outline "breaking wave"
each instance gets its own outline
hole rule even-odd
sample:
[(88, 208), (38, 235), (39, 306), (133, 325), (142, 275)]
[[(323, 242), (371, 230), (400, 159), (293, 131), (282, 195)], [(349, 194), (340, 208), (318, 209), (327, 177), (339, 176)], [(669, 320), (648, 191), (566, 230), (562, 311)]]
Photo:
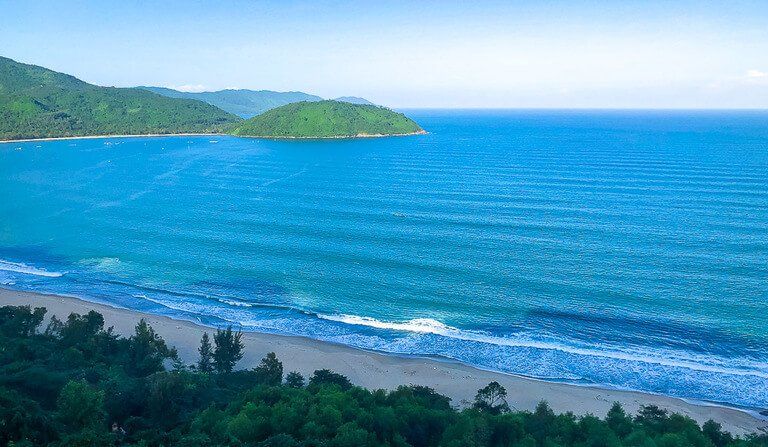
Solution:
[(711, 356), (696, 356), (690, 353), (674, 352), (663, 350), (656, 352), (636, 349), (628, 350), (620, 350), (614, 347), (570, 345), (560, 342), (536, 340), (526, 333), (513, 336), (498, 336), (479, 331), (463, 330), (450, 326), (436, 320), (427, 318), (414, 319), (403, 322), (391, 322), (381, 321), (374, 318), (351, 315), (329, 315), (317, 314), (319, 318), (342, 323), (384, 329), (436, 335), (461, 340), (499, 346), (557, 351), (580, 356), (596, 357), (682, 368), (697, 371), (759, 377), (768, 380), (768, 363), (750, 361), (746, 359), (739, 359), (737, 368), (733, 367), (733, 359), (721, 359)]
[(0, 260), (0, 270), (43, 277), (61, 277), (64, 273), (47, 270), (33, 267), (26, 264), (13, 262), (4, 260)]

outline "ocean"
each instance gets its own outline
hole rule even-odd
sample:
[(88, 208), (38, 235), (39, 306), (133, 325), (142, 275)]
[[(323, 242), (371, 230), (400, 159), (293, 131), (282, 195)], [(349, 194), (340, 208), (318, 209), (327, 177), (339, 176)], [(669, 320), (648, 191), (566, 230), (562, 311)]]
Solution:
[(110, 138), (0, 144), (0, 287), (67, 295), (216, 326), (299, 335), (387, 353), (450, 359), (488, 369), (550, 380), (644, 391), (751, 408), (768, 408), (768, 112), (657, 111), (407, 110), (430, 134), (421, 136), (327, 141), (275, 141), (221, 136)]

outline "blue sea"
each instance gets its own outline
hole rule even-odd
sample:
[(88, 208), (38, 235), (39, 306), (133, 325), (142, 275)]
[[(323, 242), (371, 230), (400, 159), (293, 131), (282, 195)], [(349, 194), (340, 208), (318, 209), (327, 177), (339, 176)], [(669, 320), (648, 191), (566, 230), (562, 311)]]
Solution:
[(64, 294), (216, 326), (232, 325), (247, 330), (299, 335), (387, 353), (446, 358), (488, 369), (551, 380), (637, 390), (753, 408), (768, 408), (768, 112), (703, 111), (521, 111), (414, 110), (407, 112), (430, 133), (422, 136), (328, 141), (276, 141), (219, 136), (114, 138), (0, 144), (0, 287)]

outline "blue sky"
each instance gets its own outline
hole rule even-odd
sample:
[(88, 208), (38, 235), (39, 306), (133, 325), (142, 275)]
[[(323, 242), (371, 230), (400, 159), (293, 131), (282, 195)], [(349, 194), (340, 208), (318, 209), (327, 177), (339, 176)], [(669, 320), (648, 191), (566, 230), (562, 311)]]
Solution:
[(280, 2), (232, 1), (128, 1), (0, 1), (0, 55), (66, 72), (92, 83), (119, 86), (156, 85), (190, 89), (240, 88), (305, 91), (327, 97), (355, 94), (392, 107), (502, 107), (713, 108), (768, 108), (768, 1), (692, 2), (551, 1), (403, 2), (284, 1)]

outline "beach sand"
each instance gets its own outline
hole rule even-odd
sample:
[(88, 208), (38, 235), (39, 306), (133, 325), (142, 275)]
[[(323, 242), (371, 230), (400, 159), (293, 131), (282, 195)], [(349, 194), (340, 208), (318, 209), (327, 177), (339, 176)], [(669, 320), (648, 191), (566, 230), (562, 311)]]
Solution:
[[(355, 384), (371, 389), (393, 389), (402, 384), (426, 385), (451, 398), (454, 405), (463, 406), (472, 400), (477, 390), (492, 381), (498, 381), (507, 389), (509, 405), (515, 410), (532, 410), (542, 400), (546, 400), (555, 412), (572, 412), (579, 415), (590, 413), (603, 418), (613, 402), (620, 402), (628, 412), (634, 414), (641, 405), (656, 405), (670, 411), (687, 415), (701, 423), (712, 419), (722, 424), (724, 429), (740, 435), (768, 429), (768, 422), (751, 413), (719, 406), (691, 403), (679, 399), (637, 392), (614, 390), (549, 382), (512, 375), (486, 371), (455, 362), (424, 358), (401, 357), (376, 353), (300, 337), (248, 332), (243, 335), (245, 354), (238, 367), (245, 368), (255, 367), (266, 353), (274, 351), (283, 363), (285, 372), (298, 371), (307, 377), (316, 369), (326, 368), (345, 375)], [(83, 314), (91, 310), (99, 311), (105, 318), (106, 326), (113, 326), (118, 335), (132, 335), (135, 324), (144, 317), (168, 343), (176, 347), (182, 360), (193, 364), (197, 358), (197, 350), (202, 333), (212, 329), (192, 323), (103, 305), (72, 298), (0, 289), (0, 305), (28, 305), (48, 308), (47, 318), (54, 314), (63, 320), (72, 312)]]
[(66, 137), (49, 137), (24, 139), (0, 140), (0, 144), (24, 143), (33, 142), (55, 141), (101, 139), (118, 138), (130, 138), (153, 137), (169, 137), (192, 136), (227, 136), (226, 134), (214, 133), (177, 133), (175, 134), (131, 134), (109, 135), (70, 136)]

